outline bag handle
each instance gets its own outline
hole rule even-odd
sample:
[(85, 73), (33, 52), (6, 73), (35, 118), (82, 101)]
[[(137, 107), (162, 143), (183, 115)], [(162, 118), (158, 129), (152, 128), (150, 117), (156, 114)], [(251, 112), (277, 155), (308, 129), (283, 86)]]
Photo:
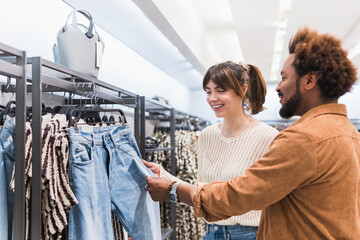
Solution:
[(64, 27), (64, 33), (67, 29), (68, 23), (71, 16), (72, 16), (72, 21), (71, 25), (77, 26), (77, 22), (76, 13), (78, 12), (82, 14), (84, 16), (89, 20), (89, 28), (88, 26), (87, 31), (85, 34), (88, 38), (92, 38), (94, 36), (93, 32), (94, 26), (93, 20), (91, 16), (87, 11), (83, 10), (75, 10), (69, 14), (65, 24)]

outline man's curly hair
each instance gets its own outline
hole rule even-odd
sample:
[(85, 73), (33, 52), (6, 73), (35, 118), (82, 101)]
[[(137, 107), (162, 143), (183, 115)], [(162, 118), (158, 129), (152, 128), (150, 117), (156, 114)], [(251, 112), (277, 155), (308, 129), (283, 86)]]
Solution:
[(295, 58), (293, 64), (296, 72), (300, 77), (312, 71), (316, 73), (318, 78), (318, 82), (322, 96), (326, 99), (336, 99), (350, 91), (352, 86), (357, 79), (356, 69), (352, 63), (347, 57), (347, 51), (342, 48), (341, 44), (341, 40), (329, 34), (319, 34), (316, 30), (311, 30), (307, 27), (305, 27), (298, 30), (298, 31), (292, 38), (289, 43), (289, 54), (295, 54)]

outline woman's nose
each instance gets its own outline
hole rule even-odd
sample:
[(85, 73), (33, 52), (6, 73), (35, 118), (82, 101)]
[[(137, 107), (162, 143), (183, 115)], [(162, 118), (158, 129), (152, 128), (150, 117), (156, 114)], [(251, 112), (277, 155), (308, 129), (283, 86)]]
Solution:
[(216, 93), (212, 93), (209, 97), (210, 101), (214, 101), (218, 99), (217, 96), (217, 94)]

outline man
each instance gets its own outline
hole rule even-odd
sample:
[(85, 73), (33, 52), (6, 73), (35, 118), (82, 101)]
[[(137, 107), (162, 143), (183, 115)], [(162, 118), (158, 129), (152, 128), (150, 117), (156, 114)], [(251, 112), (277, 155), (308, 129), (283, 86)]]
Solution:
[[(258, 233), (257, 239), (360, 239), (360, 135), (348, 118), (345, 105), (338, 104), (338, 98), (350, 90), (357, 78), (355, 67), (347, 58), (347, 52), (341, 48), (341, 41), (328, 34), (320, 34), (305, 27), (298, 31), (289, 43), (289, 56), (284, 63), (281, 73), (282, 78), (276, 89), (282, 105), (280, 114), (284, 119), (297, 115), (302, 117), (292, 125), (278, 134), (272, 143), (268, 152), (247, 170), (245, 174), (226, 182), (198, 183), (193, 186), (185, 184), (177, 184), (176, 196), (179, 200), (195, 207), (195, 215), (211, 222), (243, 214), (251, 210), (263, 210)], [(173, 184), (170, 180), (148, 177), (148, 189), (154, 200), (161, 201), (167, 200)]]

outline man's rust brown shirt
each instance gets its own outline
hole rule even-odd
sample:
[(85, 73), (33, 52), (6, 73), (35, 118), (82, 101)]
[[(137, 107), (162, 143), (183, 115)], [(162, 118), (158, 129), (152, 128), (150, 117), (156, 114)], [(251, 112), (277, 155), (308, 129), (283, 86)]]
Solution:
[(247, 170), (245, 174), (226, 182), (218, 182), (207, 184), (198, 183), (191, 189), (191, 194), (195, 207), (195, 215), (204, 218), (209, 221), (215, 221), (246, 213), (251, 210), (263, 210), (257, 239), (275, 240), (284, 239), (360, 239), (360, 134), (348, 119), (345, 105), (339, 104), (327, 104), (313, 108), (305, 114), (291, 126), (279, 133), (272, 143), (268, 152)]

